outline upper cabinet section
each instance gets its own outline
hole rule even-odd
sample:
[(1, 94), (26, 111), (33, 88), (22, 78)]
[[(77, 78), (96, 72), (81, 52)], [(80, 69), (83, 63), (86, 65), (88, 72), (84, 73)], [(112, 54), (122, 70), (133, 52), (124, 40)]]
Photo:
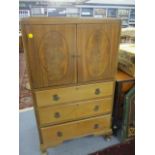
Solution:
[(121, 26), (116, 23), (105, 23), (101, 24), (78, 24), (77, 29), (77, 49), (79, 57), (78, 60), (78, 82), (83, 83), (81, 82), (95, 81), (106, 80), (114, 78), (115, 72), (116, 72), (117, 60), (118, 45), (119, 41), (119, 35), (120, 27)]
[(25, 24), (23, 33), (25, 33), (24, 36), (26, 51), (28, 62), (29, 71), (30, 75), (31, 83), (32, 88), (39, 88), (52, 86), (57, 85), (61, 85), (65, 84), (76, 83), (76, 61), (73, 57), (76, 51), (76, 25), (43, 25), (45, 26), (39, 25), (26, 25)]
[(24, 43), (24, 47), (26, 55), (28, 68), (31, 87), (33, 89), (43, 88), (47, 87), (64, 85), (71, 84), (79, 84), (87, 82), (96, 81), (112, 80), (114, 78), (117, 66), (117, 57), (119, 41), (120, 29), (121, 25), (120, 20), (108, 19), (95, 19), (55, 18), (28, 18), (30, 19), (25, 19), (21, 22), (22, 34)]

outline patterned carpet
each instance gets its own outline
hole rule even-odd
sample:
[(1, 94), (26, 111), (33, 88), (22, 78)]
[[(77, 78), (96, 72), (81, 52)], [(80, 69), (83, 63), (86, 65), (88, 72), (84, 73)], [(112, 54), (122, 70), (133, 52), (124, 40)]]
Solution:
[(28, 86), (28, 76), (25, 63), (24, 54), (25, 53), (20, 53), (19, 56), (19, 77), (20, 75), (19, 80), (20, 78), (19, 85), (20, 92), (19, 101), (19, 109), (23, 109), (25, 108), (32, 107), (33, 105), (32, 95), (30, 91), (30, 89), (29, 91), (26, 87), (27, 84)]
[(96, 152), (89, 155), (135, 155), (135, 139), (131, 139), (129, 140), (128, 140), (119, 144), (114, 145), (109, 147)]

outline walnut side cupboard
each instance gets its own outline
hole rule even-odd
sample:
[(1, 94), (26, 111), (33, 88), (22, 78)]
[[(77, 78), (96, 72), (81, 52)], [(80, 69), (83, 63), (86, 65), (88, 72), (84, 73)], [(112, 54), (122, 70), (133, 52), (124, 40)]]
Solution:
[(25, 55), (26, 55), (27, 65), (29, 76), (30, 84), (33, 95), (35, 111), (39, 134), (41, 150), (44, 152), (49, 147), (53, 147), (67, 140), (88, 135), (108, 135), (112, 133), (111, 125), (111, 121), (115, 83), (115, 76), (117, 69), (117, 58), (119, 45), (120, 35), (121, 21), (117, 19), (104, 19), (82, 18), (59, 18), (37, 17), (28, 18), (22, 19), (21, 24)]

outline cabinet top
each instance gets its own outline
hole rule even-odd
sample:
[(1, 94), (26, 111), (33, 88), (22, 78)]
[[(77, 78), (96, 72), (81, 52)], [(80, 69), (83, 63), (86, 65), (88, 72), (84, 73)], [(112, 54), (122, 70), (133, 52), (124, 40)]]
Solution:
[(116, 22), (121, 23), (121, 19), (111, 18), (106, 19), (88, 18), (81, 18), (65, 17), (66, 18), (62, 17), (27, 17), (29, 18), (25, 18), (21, 19), (20, 23), (23, 25), (42, 24), (40, 25), (49, 24), (80, 24), (80, 23), (82, 24), (87, 23), (91, 24), (92, 22), (92, 24), (97, 23), (111, 23)]

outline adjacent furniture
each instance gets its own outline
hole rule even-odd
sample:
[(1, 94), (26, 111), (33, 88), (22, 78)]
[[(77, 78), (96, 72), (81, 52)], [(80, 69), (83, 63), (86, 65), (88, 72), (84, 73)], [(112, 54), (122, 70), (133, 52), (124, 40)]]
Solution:
[(131, 76), (135, 77), (135, 44), (129, 44), (125, 43), (127, 44), (120, 44), (119, 54), (118, 63), (118, 68), (124, 72), (130, 75)]
[(78, 18), (26, 18), (21, 21), (21, 26), (26, 57), (31, 89), (33, 94), (35, 111), (40, 138), (41, 150), (44, 151), (49, 147), (55, 146), (65, 141), (78, 137), (90, 135), (108, 135), (112, 133), (111, 125), (113, 101), (115, 86), (115, 76), (117, 68), (117, 61), (121, 24), (120, 20), (112, 19), (92, 19), (86, 18), (82, 19)]
[[(119, 70), (118, 71), (116, 77), (116, 83), (114, 100), (113, 113), (113, 124), (112, 122), (113, 131), (114, 135), (118, 136), (122, 142), (123, 141), (129, 137), (133, 137), (134, 133), (131, 132), (134, 132), (134, 118), (135, 114), (134, 110), (135, 106), (135, 94), (134, 90), (135, 82), (135, 78), (130, 76), (126, 73)], [(131, 126), (131, 131), (130, 129)], [(130, 131), (127, 130), (129, 129)], [(129, 126), (128, 124), (129, 122)]]
[(125, 95), (124, 102), (123, 118), (122, 131), (121, 129), (120, 135), (120, 139), (123, 141), (129, 138), (134, 138), (135, 134), (135, 87), (133, 87), (133, 88), (129, 90), (129, 92)]

